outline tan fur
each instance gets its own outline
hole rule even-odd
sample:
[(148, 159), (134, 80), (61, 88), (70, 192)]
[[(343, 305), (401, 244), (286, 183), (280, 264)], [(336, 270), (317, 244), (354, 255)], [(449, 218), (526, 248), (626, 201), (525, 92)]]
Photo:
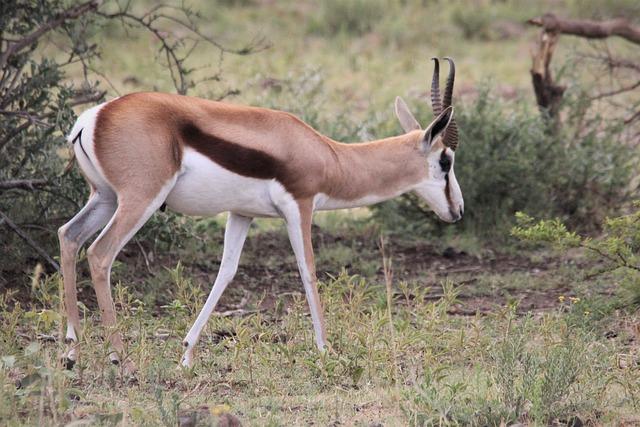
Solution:
[(314, 301), (314, 303), (319, 309), (321, 320), (322, 329), (320, 332), (322, 340), (326, 342), (326, 333), (323, 310), (317, 288), (317, 280), (311, 234), (313, 210), (313, 199), (306, 199), (304, 200), (299, 200), (298, 204), (300, 211), (301, 227), (303, 238), (305, 258), (312, 285), (312, 295), (310, 296)]
[(135, 182), (135, 192), (157, 189), (179, 169), (184, 144), (176, 133), (178, 124), (188, 120), (204, 131), (239, 145), (265, 153), (280, 163), (283, 170), (282, 184), (297, 199), (311, 197), (321, 192), (339, 200), (353, 200), (372, 194), (384, 196), (423, 178), (426, 171), (422, 158), (415, 155), (422, 135), (418, 130), (405, 135), (362, 144), (342, 144), (320, 134), (291, 114), (262, 108), (239, 106), (176, 95), (157, 93), (136, 93), (115, 100), (106, 105), (99, 113), (94, 136), (96, 156), (107, 178), (117, 192), (126, 191)]

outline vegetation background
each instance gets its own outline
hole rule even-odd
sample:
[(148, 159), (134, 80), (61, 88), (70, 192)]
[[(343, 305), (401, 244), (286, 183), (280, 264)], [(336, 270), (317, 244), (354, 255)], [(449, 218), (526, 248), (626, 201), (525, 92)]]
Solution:
[[(565, 17), (602, 20), (623, 17), (640, 26), (640, 6), (633, 0), (501, 1), (356, 0), (296, 1), (240, 0), (169, 2), (161, 9), (153, 1), (108, 1), (38, 38), (9, 62), (2, 59), (11, 43), (83, 2), (3, 0), (1, 4), (0, 161), (0, 420), (4, 424), (204, 425), (231, 420), (231, 414), (247, 424), (446, 425), (539, 425), (630, 424), (640, 422), (640, 367), (638, 361), (640, 278), (637, 207), (638, 161), (638, 67), (615, 68), (610, 58), (640, 64), (638, 45), (617, 37), (593, 41), (562, 35), (550, 65), (556, 80), (566, 86), (557, 124), (538, 108), (531, 84), (531, 59), (541, 31), (525, 22), (549, 12)], [(275, 220), (260, 220), (252, 229), (239, 272), (202, 337), (194, 372), (176, 371), (184, 335), (204, 301), (219, 265), (224, 218), (190, 218), (159, 211), (123, 251), (113, 270), (114, 293), (130, 356), (140, 368), (135, 383), (109, 364), (83, 251), (78, 268), (84, 323), (80, 363), (69, 372), (58, 361), (63, 349), (56, 230), (83, 205), (88, 191), (76, 168), (64, 171), (69, 159), (64, 140), (78, 112), (92, 103), (134, 91), (159, 90), (291, 111), (324, 134), (347, 143), (399, 134), (392, 107), (395, 96), (403, 96), (424, 124), (432, 119), (427, 97), (433, 56), (455, 58), (458, 72), (454, 97), (462, 137), (455, 168), (465, 197), (465, 220), (445, 227), (411, 194), (376, 207), (317, 215), (314, 239), (332, 350), (320, 355), (314, 348), (306, 306), (282, 224)]]

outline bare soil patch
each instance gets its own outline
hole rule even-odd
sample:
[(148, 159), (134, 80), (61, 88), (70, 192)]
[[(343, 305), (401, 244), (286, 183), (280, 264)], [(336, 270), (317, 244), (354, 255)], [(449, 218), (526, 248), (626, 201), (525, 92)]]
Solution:
[[(428, 300), (442, 297), (442, 283), (449, 279), (457, 288), (459, 302), (452, 307), (451, 314), (472, 315), (489, 312), (511, 301), (519, 301), (518, 310), (522, 312), (545, 310), (557, 306), (559, 295), (571, 295), (570, 278), (559, 278), (557, 274), (558, 260), (533, 262), (527, 254), (517, 255), (488, 252), (486, 256), (475, 256), (451, 247), (444, 249), (423, 240), (408, 240), (388, 238), (385, 249), (393, 262), (394, 282), (405, 281), (415, 285), (429, 287)], [(216, 311), (230, 311), (247, 308), (269, 310), (280, 300), (303, 294), (295, 260), (286, 234), (282, 230), (258, 232), (249, 237), (246, 243), (237, 275), (224, 294)], [(174, 268), (179, 260), (184, 266), (184, 274), (208, 294), (217, 273), (221, 249), (179, 256), (173, 253), (157, 253), (148, 269), (140, 245), (131, 242), (117, 258), (126, 266), (112, 276), (112, 283), (123, 282), (135, 293), (157, 292), (157, 307), (171, 301), (172, 285), (165, 276), (166, 270)], [(351, 274), (358, 274), (380, 284), (384, 283), (381, 254), (377, 235), (366, 233), (338, 234), (314, 227), (314, 239), (318, 277), (325, 282), (345, 269)], [(90, 284), (87, 260), (78, 263), (79, 297), (91, 310), (98, 307)], [(15, 300), (29, 306), (33, 297), (23, 281), (17, 280), (6, 287), (15, 292)], [(323, 261), (323, 251), (336, 251), (341, 247), (345, 256)], [(139, 284), (144, 282), (154, 282), (153, 289)], [(362, 271), (362, 264), (369, 264), (369, 273)], [(518, 278), (518, 284), (509, 283), (514, 277)], [(525, 286), (530, 281), (534, 286)]]

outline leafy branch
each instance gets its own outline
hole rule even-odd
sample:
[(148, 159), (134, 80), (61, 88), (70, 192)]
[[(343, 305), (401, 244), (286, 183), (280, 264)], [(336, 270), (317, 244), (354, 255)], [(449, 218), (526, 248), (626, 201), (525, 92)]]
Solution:
[(614, 218), (610, 218), (605, 221), (603, 235), (596, 239), (585, 236), (580, 236), (568, 230), (559, 219), (535, 221), (532, 217), (520, 212), (516, 214), (518, 225), (512, 229), (511, 234), (521, 240), (529, 243), (546, 246), (550, 246), (557, 250), (562, 251), (571, 248), (580, 248), (589, 252), (601, 265), (584, 274), (586, 279), (621, 270), (633, 273), (624, 279), (625, 286), (633, 291), (632, 297), (633, 303), (640, 303), (640, 203), (635, 203), (635, 213)]

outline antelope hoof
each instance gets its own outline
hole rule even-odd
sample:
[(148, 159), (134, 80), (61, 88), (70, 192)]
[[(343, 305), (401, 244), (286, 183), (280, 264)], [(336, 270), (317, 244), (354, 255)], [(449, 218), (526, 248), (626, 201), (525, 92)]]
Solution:
[(184, 354), (181, 361), (180, 366), (181, 368), (190, 369), (193, 367), (193, 350), (191, 349), (187, 349)]
[(64, 367), (68, 370), (72, 370), (77, 360), (77, 353), (75, 348), (70, 348), (66, 353), (61, 359), (62, 359), (62, 363)]
[(117, 353), (113, 352), (112, 351), (109, 355), (110, 362), (114, 365), (119, 365), (120, 363), (120, 359)]
[(74, 368), (76, 361), (67, 356), (66, 356), (62, 358), (62, 363), (66, 370), (71, 370)]

